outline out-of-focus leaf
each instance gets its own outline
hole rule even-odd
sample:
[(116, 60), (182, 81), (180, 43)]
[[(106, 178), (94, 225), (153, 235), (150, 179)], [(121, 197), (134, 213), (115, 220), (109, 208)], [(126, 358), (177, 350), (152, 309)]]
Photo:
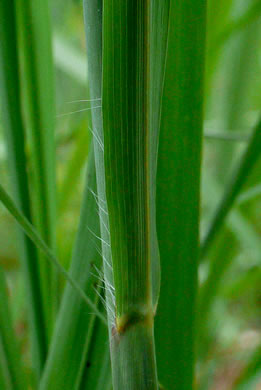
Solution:
[[(4, 355), (0, 359), (0, 364), (1, 366), (0, 371), (6, 371), (6, 375), (4, 375), (5, 378), (9, 378), (10, 389), (15, 390), (25, 390), (26, 386), (25, 375), (22, 368), (22, 363), (20, 359), (21, 355), (18, 347), (18, 343), (15, 334), (8, 303), (8, 298), (7, 294), (6, 285), (3, 272), (0, 267), (0, 345), (1, 343), (0, 351), (0, 355)], [(9, 388), (8, 386), (4, 385), (3, 390), (8, 390)], [(5, 360), (6, 362), (2, 361)]]
[(261, 155), (261, 120), (255, 128), (252, 135), (251, 139), (243, 156), (229, 184), (226, 188), (222, 199), (210, 224), (210, 226), (203, 240), (201, 247), (201, 260), (203, 259), (216, 236), (222, 226), (227, 215), (231, 209), (234, 203), (237, 196), (238, 196), (252, 169)]

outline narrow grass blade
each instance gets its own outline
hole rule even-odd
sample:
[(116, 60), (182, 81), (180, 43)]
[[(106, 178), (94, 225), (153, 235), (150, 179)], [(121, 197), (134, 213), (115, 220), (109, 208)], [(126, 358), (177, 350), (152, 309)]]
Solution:
[(97, 320), (94, 326), (95, 331), (92, 334), (92, 338), (90, 342), (90, 346), (85, 364), (84, 374), (82, 379), (81, 386), (78, 388), (81, 390), (110, 390), (112, 389), (110, 356), (109, 352), (108, 333), (107, 329)]
[[(91, 358), (90, 346), (94, 336), (97, 343), (100, 343), (99, 338), (95, 336), (94, 327), (99, 326), (95, 321), (95, 311), (88, 308), (81, 299), (78, 293), (71, 285), (67, 285), (63, 297), (46, 366), (40, 386), (40, 390), (55, 390), (59, 388), (65, 390), (78, 389), (82, 379), (86, 362)], [(101, 245), (99, 239), (99, 221), (96, 188), (96, 179), (93, 153), (90, 154), (85, 191), (83, 197), (81, 214), (79, 227), (70, 269), (70, 275), (95, 303), (97, 311), (99, 285), (103, 285), (102, 277), (99, 273), (101, 268), (102, 260), (100, 252)], [(107, 334), (107, 328), (102, 324), (105, 334)], [(86, 372), (86, 381), (88, 382), (89, 374)], [(91, 365), (89, 369), (91, 376), (92, 372)], [(72, 346), (68, 351), (68, 345)]]
[(203, 241), (201, 247), (201, 259), (203, 260), (211, 244), (214, 240), (216, 236), (223, 224), (226, 217), (233, 205), (243, 186), (247, 179), (250, 172), (254, 166), (260, 156), (261, 150), (261, 120), (257, 125), (253, 132), (252, 137), (242, 158), (240, 163), (235, 172), (228, 187), (227, 188), (223, 197), (217, 209), (209, 228)]
[[(30, 141), (30, 164), (33, 182), (33, 207), (35, 224), (44, 241), (54, 250), (56, 245), (56, 199), (55, 176), (55, 141), (54, 137), (55, 115), (54, 80), (52, 57), (50, 23), (48, 1), (34, 0), (20, 0), (16, 3), (18, 19), (19, 44), (22, 55), (23, 75), (23, 87), (22, 91), (25, 103), (26, 125)], [(50, 340), (58, 303), (58, 291), (56, 270), (47, 266), (46, 261), (40, 261), (41, 281), (42, 296), (45, 316), (44, 322), (47, 332), (48, 340)], [(43, 257), (42, 252), (38, 256)]]
[[(10, 169), (10, 176), (13, 193), (17, 204), (27, 218), (31, 220), (30, 200), (27, 170), (27, 161), (25, 153), (25, 131), (22, 118), (21, 107), (19, 70), (16, 34), (15, 1), (10, 1), (4, 0), (0, 2), (0, 70), (1, 87), (0, 89), (2, 100), (1, 104), (3, 108), (3, 122), (7, 144)], [(19, 232), (19, 240), (21, 257), (27, 295), (27, 306), (29, 314), (29, 323), (31, 335), (32, 359), (34, 368), (37, 376), (39, 376), (44, 363), (47, 351), (47, 340), (45, 330), (43, 323), (44, 319), (43, 309), (41, 297), (40, 282), (37, 251), (29, 238)]]
[[(20, 359), (21, 354), (18, 348), (17, 341), (12, 322), (11, 315), (9, 310), (8, 299), (5, 281), (3, 272), (0, 267), (0, 335), (2, 346), (2, 348), (6, 358), (6, 367), (8, 371), (12, 390), (24, 390), (26, 387), (25, 375), (22, 368), (22, 363)], [(2, 389), (6, 389), (3, 386)]]
[(101, 239), (104, 275), (107, 287), (105, 294), (108, 318), (109, 324), (114, 323), (114, 294), (109, 286), (113, 286), (113, 281), (111, 259), (111, 253), (109, 245), (110, 237), (105, 189), (104, 166), (104, 147), (102, 121), (101, 108), (95, 109), (97, 99), (101, 99), (102, 60), (102, 22), (103, 4), (102, 0), (83, 0), (84, 12), (84, 16), (86, 40), (88, 65), (89, 83), (92, 112), (92, 128), (95, 162), (97, 186), (97, 201), (99, 212)]
[(0, 184), (0, 200), (15, 219), (19, 225), (36, 246), (38, 248), (45, 254), (47, 260), (56, 267), (56, 268), (67, 280), (71, 285), (94, 312), (106, 325), (107, 323), (105, 317), (97, 309), (97, 307), (84, 292), (74, 280), (66, 271), (60, 264), (51, 250), (45, 243), (37, 232), (34, 227), (18, 209), (12, 200), (8, 195), (2, 186)]
[(203, 121), (202, 109), (203, 91), (203, 77), (206, 21), (206, 1), (182, 0), (170, 0), (168, 43), (162, 104), (161, 125), (159, 145), (157, 184), (157, 227), (161, 260), (161, 290), (157, 315), (155, 321), (155, 333), (159, 381), (165, 389), (189, 390), (193, 388), (195, 321), (195, 310), (197, 286), (197, 270), (199, 223), (199, 203), (201, 145)]
[[(102, 122), (101, 109), (92, 109), (92, 129), (95, 157), (95, 161), (97, 180), (97, 201), (99, 209), (100, 227), (102, 242), (103, 265), (105, 282), (105, 294), (107, 314), (109, 326), (109, 335), (115, 315), (114, 310), (114, 293), (112, 288), (113, 284), (110, 247), (105, 242), (109, 242), (110, 236), (109, 229), (107, 208), (105, 191), (104, 168), (104, 148)], [(102, 60), (102, 24), (103, 0), (83, 0), (87, 52), (90, 95), (90, 99), (101, 99)], [(103, 384), (99, 381), (96, 386), (100, 386)], [(91, 107), (95, 107), (94, 102)], [(85, 382), (81, 383), (84, 387)]]

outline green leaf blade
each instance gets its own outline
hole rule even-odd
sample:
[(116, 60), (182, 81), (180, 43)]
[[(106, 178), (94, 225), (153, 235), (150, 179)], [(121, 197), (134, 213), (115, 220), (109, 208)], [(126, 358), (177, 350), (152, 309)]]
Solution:
[(168, 43), (162, 106), (159, 146), (157, 184), (157, 227), (161, 260), (161, 291), (155, 325), (156, 348), (159, 380), (164, 389), (192, 390), (194, 365), (194, 331), (197, 282), (198, 238), (199, 230), (199, 200), (202, 124), (203, 77), (206, 19), (206, 1), (187, 1), (171, 0), (170, 5)]
[[(38, 229), (44, 241), (55, 251), (56, 245), (56, 205), (55, 160), (55, 142), (54, 135), (55, 119), (54, 76), (51, 41), (51, 33), (48, 1), (43, 2), (36, 0), (19, 0), (16, 5), (17, 11), (19, 45), (22, 53), (22, 63), (24, 70), (24, 75), (22, 93), (25, 103), (25, 122), (30, 142), (32, 182), (33, 188), (32, 194), (33, 218)], [(40, 261), (42, 299), (44, 308), (44, 323), (49, 344), (58, 305), (58, 290), (56, 270), (49, 268), (44, 261)], [(39, 253), (40, 258), (44, 255)]]

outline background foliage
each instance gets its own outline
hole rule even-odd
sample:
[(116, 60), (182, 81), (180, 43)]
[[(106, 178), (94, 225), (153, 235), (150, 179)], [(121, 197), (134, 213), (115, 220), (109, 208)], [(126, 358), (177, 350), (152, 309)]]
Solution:
[[(197, 381), (199, 389), (258, 389), (261, 384), (260, 380), (261, 370), (258, 360), (260, 356), (261, 314), (261, 297), (260, 293), (261, 275), (260, 263), (261, 251), (261, 183), (260, 179), (261, 163), (259, 158), (226, 220), (199, 269), (200, 288), (198, 296), (198, 311), (201, 321), (198, 332), (197, 349)], [(208, 8), (207, 54), (206, 63), (204, 144), (203, 149), (202, 182), (201, 235), (203, 239), (215, 210), (231, 180), (231, 175), (247, 145), (252, 130), (259, 116), (261, 105), (261, 7), (259, 1), (241, 0), (210, 0)], [(82, 3), (78, 0), (52, 1), (52, 35), (55, 67), (56, 105), (56, 118), (55, 131), (57, 178), (57, 254), (63, 266), (68, 270), (79, 217), (85, 173), (87, 152), (90, 148), (90, 135), (85, 130), (90, 125), (89, 102), (80, 101), (88, 99), (87, 90), (85, 43)], [(0, 264), (6, 273), (11, 308), (24, 366), (30, 374), (32, 364), (30, 360), (27, 313), (25, 307), (25, 284), (19, 261), (14, 221), (0, 204)], [(6, 147), (4, 140), (3, 123), (0, 117), (0, 172), (1, 182), (8, 190), (10, 186)], [(62, 291), (64, 282), (61, 278), (58, 289)], [(252, 372), (250, 383), (247, 372)]]

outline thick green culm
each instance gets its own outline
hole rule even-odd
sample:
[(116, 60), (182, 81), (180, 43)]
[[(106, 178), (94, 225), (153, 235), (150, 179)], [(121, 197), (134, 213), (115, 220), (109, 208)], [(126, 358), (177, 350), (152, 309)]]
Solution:
[[(95, 147), (96, 160), (104, 158), (104, 166), (96, 163), (99, 196), (103, 202), (107, 201), (109, 220), (100, 208), (100, 221), (106, 224), (110, 235), (102, 235), (104, 245), (109, 247), (104, 254), (106, 263), (110, 261), (106, 255), (109, 251), (113, 262), (105, 267), (105, 284), (108, 280), (107, 290), (112, 286), (114, 296), (112, 300), (107, 291), (107, 299), (111, 345), (112, 369), (114, 388), (157, 388), (153, 336), (153, 326), (152, 279), (150, 257), (150, 179), (149, 152), (150, 148), (149, 111), (150, 107), (149, 92), (149, 44), (151, 23), (149, 1), (139, 6), (138, 2), (116, 3), (109, 2), (104, 4), (103, 15), (103, 85), (102, 94), (103, 132), (98, 132), (99, 139), (104, 143)], [(90, 58), (92, 53), (89, 53), (89, 73), (92, 80)], [(117, 28), (113, 30), (111, 20), (117, 21)], [(136, 360), (130, 357), (136, 352)], [(113, 278), (110, 271), (111, 266), (113, 270)], [(87, 21), (87, 30), (91, 28)], [(98, 181), (105, 181), (100, 186)], [(88, 33), (87, 35), (87, 51), (88, 49)], [(101, 81), (97, 78), (97, 84)], [(99, 127), (101, 128), (101, 117)]]

